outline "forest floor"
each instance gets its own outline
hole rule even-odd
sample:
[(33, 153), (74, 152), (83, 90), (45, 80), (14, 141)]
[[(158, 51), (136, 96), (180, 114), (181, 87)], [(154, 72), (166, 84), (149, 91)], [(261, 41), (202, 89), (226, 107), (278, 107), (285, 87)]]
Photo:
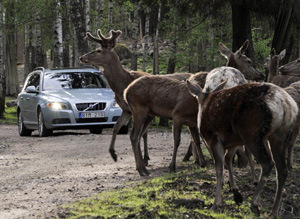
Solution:
[[(169, 174), (168, 168), (171, 158), (173, 145), (172, 132), (157, 130), (151, 130), (148, 136), (150, 159), (148, 170), (152, 173), (150, 177), (140, 177), (135, 168), (135, 164), (130, 142), (128, 135), (117, 135), (116, 148), (119, 160), (115, 163), (108, 152), (111, 135), (111, 129), (104, 130), (102, 135), (90, 134), (88, 130), (65, 131), (55, 131), (52, 137), (39, 138), (37, 132), (33, 132), (32, 137), (19, 137), (16, 125), (0, 125), (0, 219), (29, 218), (65, 218), (69, 213), (67, 209), (63, 210), (60, 206), (64, 204), (71, 204), (75, 202), (112, 189), (125, 187), (130, 182), (138, 183)], [(294, 154), (294, 169), (289, 174), (283, 194), (283, 200), (280, 212), (281, 216), (290, 217), (300, 217), (300, 147), (296, 147)], [(234, 167), (236, 180), (243, 194), (249, 197), (253, 194), (254, 185), (252, 183), (249, 169), (239, 169)], [(261, 200), (265, 213), (270, 211), (276, 187), (274, 173), (263, 192)], [(182, 170), (187, 167), (182, 161), (188, 146), (190, 138), (187, 133), (183, 133), (177, 159), (178, 171)], [(214, 197), (215, 183), (209, 183), (197, 184), (197, 181), (193, 185), (194, 189), (204, 189), (207, 196)], [(183, 188), (182, 185), (187, 185), (189, 177), (185, 177), (168, 184), (168, 189)], [(215, 182), (214, 166), (207, 153), (206, 156), (210, 161), (206, 171), (212, 172), (208, 177)], [(188, 202), (189, 208), (193, 209), (193, 202)], [(227, 178), (227, 171), (225, 171), (225, 181)], [(257, 174), (260, 166), (256, 166)], [(224, 196), (230, 196), (225, 191)], [(158, 213), (154, 217), (160, 217)]]

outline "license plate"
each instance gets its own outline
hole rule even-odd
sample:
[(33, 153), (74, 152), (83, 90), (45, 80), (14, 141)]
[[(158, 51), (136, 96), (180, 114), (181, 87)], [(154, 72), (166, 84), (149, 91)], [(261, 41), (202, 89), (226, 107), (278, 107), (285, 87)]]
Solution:
[(79, 114), (79, 118), (101, 118), (105, 117), (105, 113), (103, 112), (85, 112), (87, 113), (83, 112), (80, 112)]

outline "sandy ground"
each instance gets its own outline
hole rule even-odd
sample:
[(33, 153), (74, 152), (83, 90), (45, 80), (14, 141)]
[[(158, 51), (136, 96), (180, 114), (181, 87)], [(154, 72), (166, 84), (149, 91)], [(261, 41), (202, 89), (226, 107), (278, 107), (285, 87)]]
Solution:
[[(104, 130), (102, 135), (98, 135), (90, 134), (88, 130), (64, 131), (55, 131), (53, 136), (44, 138), (38, 137), (37, 132), (33, 132), (32, 137), (19, 137), (17, 130), (17, 126), (9, 125), (0, 125), (0, 219), (27, 218), (43, 218), (54, 213), (57, 206), (66, 203), (70, 203), (83, 198), (92, 196), (106, 189), (122, 186), (127, 182), (142, 180), (135, 169), (135, 164), (130, 142), (128, 135), (118, 135), (115, 148), (118, 154), (118, 162), (114, 162), (108, 152), (108, 149), (111, 137), (111, 129)], [(167, 132), (155, 131), (150, 131), (148, 139), (149, 142), (150, 164), (148, 168), (153, 176), (168, 172), (168, 165), (170, 163), (173, 145), (172, 134)], [(177, 158), (177, 165), (181, 162), (186, 151), (189, 141), (189, 134), (183, 134)]]

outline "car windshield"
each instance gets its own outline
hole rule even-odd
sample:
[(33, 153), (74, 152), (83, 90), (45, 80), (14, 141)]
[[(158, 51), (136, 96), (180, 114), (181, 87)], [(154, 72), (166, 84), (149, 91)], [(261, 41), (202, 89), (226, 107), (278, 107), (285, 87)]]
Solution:
[(70, 89), (95, 88), (107, 88), (109, 87), (107, 82), (103, 75), (99, 73), (87, 72), (55, 72), (49, 72), (44, 75), (44, 79), (43, 84), (44, 82), (43, 90), (49, 90)]

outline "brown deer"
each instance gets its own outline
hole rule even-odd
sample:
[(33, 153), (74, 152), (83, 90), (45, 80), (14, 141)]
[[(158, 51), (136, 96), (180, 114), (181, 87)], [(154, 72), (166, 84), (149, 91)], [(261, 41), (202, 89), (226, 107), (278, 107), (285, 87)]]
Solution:
[(194, 95), (198, 101), (199, 106), (198, 119), (198, 127), (204, 140), (209, 147), (214, 157), (217, 180), (215, 200), (213, 208), (216, 209), (220, 207), (222, 203), (222, 189), (224, 158), (224, 153), (226, 149), (240, 145), (245, 145), (251, 152), (262, 167), (261, 175), (252, 199), (251, 210), (259, 216), (259, 198), (265, 183), (275, 163), (276, 170), (277, 184), (275, 199), (269, 216), (278, 216), (278, 211), (280, 204), (282, 192), (288, 172), (288, 170), (285, 160), (285, 155), (290, 134), (298, 114), (298, 106), (288, 93), (283, 89), (275, 85), (268, 83), (253, 83), (240, 85), (235, 87), (221, 90), (225, 85), (226, 81), (221, 84), (214, 90), (207, 93), (202, 90), (198, 85), (187, 81), (188, 88), (192, 95)]
[(222, 43), (220, 41), (219, 46), (219, 50), (222, 55), (227, 59), (227, 64), (225, 65), (236, 68), (242, 72), (247, 80), (262, 81), (263, 81), (265, 77), (264, 74), (257, 70), (253, 64), (252, 60), (249, 58), (244, 54), (248, 47), (249, 41), (250, 40), (246, 40), (240, 48), (239, 50), (238, 50), (234, 53)]
[(284, 65), (279, 68), (279, 70), (282, 75), (289, 75), (293, 76), (293, 75), (295, 76), (300, 75), (300, 58), (298, 58), (298, 59)]
[[(296, 76), (288, 75), (291, 73), (285, 72), (288, 74), (284, 75), (279, 74), (279, 63), (284, 57), (286, 52), (287, 51), (283, 50), (277, 55), (275, 49), (272, 49), (270, 56), (267, 60), (267, 61), (264, 65), (265, 68), (269, 70), (268, 79), (267, 78), (268, 81), (277, 85), (284, 88), (292, 97), (298, 105), (299, 108), (300, 106), (300, 86), (300, 75), (298, 76), (294, 75)], [(293, 128), (292, 134), (289, 141), (288, 145), (287, 164), (289, 169), (292, 169), (293, 165), (293, 150), (295, 142), (299, 133), (300, 127), (300, 114), (299, 114), (296, 122)], [(292, 64), (289, 66), (293, 66), (296, 64)]]
[[(124, 98), (131, 110), (134, 122), (132, 131), (130, 136), (137, 168), (141, 175), (146, 175), (149, 173), (143, 164), (139, 142), (142, 135), (147, 129), (149, 124), (149, 117), (159, 116), (174, 120), (173, 121), (173, 134), (174, 142), (172, 160), (170, 166), (170, 171), (175, 171), (177, 149), (179, 148), (181, 129), (183, 125), (187, 125), (193, 138), (200, 161), (200, 165), (204, 166), (204, 158), (200, 146), (200, 141), (197, 129), (197, 116), (198, 108), (196, 99), (191, 96), (185, 83), (168, 77), (152, 76), (145, 76), (139, 78), (132, 82), (124, 92)], [(233, 75), (238, 70), (230, 67), (221, 67), (220, 69), (227, 71), (234, 71)], [(192, 76), (193, 80), (198, 80), (197, 78), (204, 79), (203, 75), (196, 75), (196, 79)]]
[[(264, 68), (268, 70), (269, 70), (267, 81), (277, 85), (283, 88), (287, 87), (291, 84), (300, 80), (300, 74), (298, 74), (298, 75), (293, 72), (295, 72), (294, 67), (295, 67), (297, 62), (296, 61), (292, 62), (280, 67), (279, 66), (280, 61), (285, 57), (286, 51), (285, 49), (283, 50), (277, 55), (275, 50), (274, 47), (271, 51), (270, 55), (265, 64), (264, 63)], [(285, 74), (283, 74), (282, 70), (283, 69)]]
[[(117, 39), (121, 34), (121, 31), (116, 31), (112, 30), (110, 33), (110, 37), (106, 38), (102, 35), (100, 28), (97, 32), (98, 38), (93, 36), (89, 33), (86, 34), (86, 39), (100, 44), (102, 48), (97, 48), (96, 50), (84, 55), (79, 58), (82, 63), (89, 64), (98, 66), (102, 66), (104, 69), (103, 73), (107, 80), (110, 86), (115, 93), (115, 97), (116, 101), (122, 109), (122, 114), (113, 128), (113, 133), (110, 145), (109, 151), (113, 159), (117, 162), (117, 155), (114, 148), (117, 134), (121, 127), (127, 123), (131, 117), (131, 112), (123, 98), (123, 93), (125, 88), (135, 79), (148, 74), (144, 72), (136, 71), (129, 72), (123, 68), (116, 53), (114, 52), (113, 48), (115, 47)], [(148, 165), (149, 156), (147, 144), (147, 132), (143, 135), (144, 143), (144, 161), (145, 165)], [(174, 73), (167, 76), (173, 78), (180, 80), (186, 80), (193, 74), (187, 73)]]
[[(127, 123), (131, 117), (131, 113), (128, 107), (123, 98), (123, 92), (125, 89), (133, 80), (128, 71), (123, 68), (116, 53), (115, 53), (113, 49), (116, 45), (117, 41), (117, 38), (121, 35), (121, 31), (110, 31), (110, 37), (106, 38), (102, 35), (100, 28), (97, 32), (98, 38), (93, 36), (89, 33), (86, 33), (86, 39), (100, 44), (102, 48), (98, 48), (91, 52), (80, 57), (80, 62), (97, 66), (102, 66), (104, 69), (103, 73), (107, 80), (111, 88), (114, 92), (116, 101), (122, 109), (122, 114), (113, 128), (113, 132), (109, 151), (113, 159), (117, 162), (117, 155), (115, 152), (114, 147), (117, 134), (121, 127)], [(147, 150), (147, 133), (146, 131), (143, 137), (146, 150)], [(141, 73), (141, 76), (145, 75)]]

